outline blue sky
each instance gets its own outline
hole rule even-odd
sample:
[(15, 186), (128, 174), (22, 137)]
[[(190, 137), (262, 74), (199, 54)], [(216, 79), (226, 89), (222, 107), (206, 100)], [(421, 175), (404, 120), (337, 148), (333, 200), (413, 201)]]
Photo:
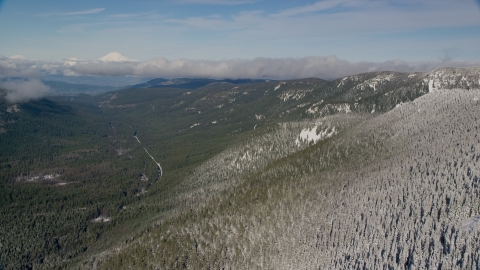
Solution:
[(85, 0), (81, 1), (47, 0), (4, 0), (0, 12), (0, 55), (7, 57), (14, 55), (22, 55), (29, 59), (53, 61), (74, 57), (89, 60), (97, 59), (110, 52), (117, 51), (132, 59), (144, 61), (158, 57), (164, 57), (170, 60), (179, 59), (219, 61), (223, 59), (289, 58), (336, 56), (340, 59), (352, 62), (366, 61), (381, 62), (397, 59), (412, 62), (451, 59), (480, 62), (480, 6), (477, 0), (325, 0), (321, 1), (243, 0), (138, 0), (134, 1), (118, 0)]

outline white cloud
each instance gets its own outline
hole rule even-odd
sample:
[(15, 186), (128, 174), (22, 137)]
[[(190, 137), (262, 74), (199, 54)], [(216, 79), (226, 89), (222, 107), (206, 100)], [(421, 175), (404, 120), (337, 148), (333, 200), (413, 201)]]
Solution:
[(42, 97), (47, 94), (51, 89), (38, 79), (7, 79), (6, 81), (0, 82), (0, 88), (6, 90), (5, 98), (8, 102), (13, 103), (25, 102), (33, 99), (37, 99)]
[(43, 75), (53, 75), (76, 76), (86, 75), (109, 76), (175, 77), (240, 78), (257, 78), (288, 79), (314, 77), (325, 79), (333, 79), (364, 72), (379, 71), (422, 72), (432, 70), (436, 68), (450, 66), (460, 67), (465, 66), (479, 66), (480, 62), (458, 61), (448, 59), (432, 62), (408, 62), (400, 60), (393, 60), (381, 62), (351, 62), (340, 59), (335, 56), (328, 56), (324, 57), (282, 58), (257, 58), (248, 60), (230, 59), (216, 61), (202, 60), (188, 60), (184, 59), (170, 60), (162, 57), (140, 62), (120, 62), (90, 61), (73, 58), (54, 62), (36, 60), (0, 58), (0, 78), (14, 77), (19, 78), (39, 78)]
[(275, 78), (280, 79), (314, 77), (326, 79), (332, 79), (363, 72), (388, 70), (410, 72), (429, 71), (439, 67), (448, 66), (464, 66), (479, 65), (479, 63), (461, 61), (437, 62), (427, 62), (411, 63), (399, 60), (395, 60), (383, 62), (362, 62), (352, 63), (333, 56), (323, 57), (285, 58), (257, 58), (250, 60), (222, 60), (218, 61), (196, 60), (186, 60), (182, 59), (170, 61), (165, 58), (158, 58), (142, 62), (100, 62), (92, 61), (79, 63), (68, 68), (77, 74), (90, 75), (117, 76), (125, 76), (129, 75), (155, 77), (198, 77), (221, 78)]
[(93, 14), (101, 12), (105, 10), (105, 8), (96, 8), (92, 9), (86, 10), (72, 12), (68, 12), (60, 13), (60, 15), (69, 16), (82, 15)]
[(36, 15), (37, 17), (41, 17), (60, 16), (71, 16), (86, 15), (99, 13), (105, 10), (107, 8), (94, 8), (92, 9), (84, 10), (69, 12), (61, 12), (45, 13)]
[(137, 13), (131, 13), (113, 14), (108, 17), (124, 19), (127, 18), (141, 17), (146, 16), (157, 14), (156, 10), (151, 12)]
[(290, 16), (301, 15), (301, 14), (317, 12), (326, 10), (334, 8), (340, 6), (344, 6), (358, 5), (365, 1), (358, 1), (360, 0), (355, 1), (327, 0), (322, 1), (318, 1), (313, 4), (309, 5), (301, 6), (288, 9), (282, 11), (277, 14), (273, 14), (272, 17)]
[(265, 43), (273, 39), (287, 41), (294, 39), (299, 43), (307, 44), (311, 47), (319, 40), (329, 39), (338, 41), (348, 37), (355, 41), (374, 40), (377, 35), (393, 37), (398, 36), (406, 37), (410, 39), (419, 38), (427, 41), (432, 39), (418, 37), (414, 34), (422, 31), (429, 33), (434, 29), (473, 26), (478, 26), (478, 10), (473, 2), (468, 0), (459, 0), (455, 2), (447, 0), (404, 1), (400, 2), (388, 1), (356, 0), (324, 0), (308, 5), (298, 6), (271, 13), (264, 11), (245, 11), (229, 16), (214, 18), (210, 16), (194, 16), (186, 18), (169, 18), (166, 22), (180, 25), (194, 31), (199, 29), (213, 35), (218, 43), (233, 39), (238, 42), (250, 40), (254, 43), (259, 43), (259, 39), (263, 38)]
[(203, 4), (222, 5), (236, 5), (247, 4), (256, 2), (257, 1), (249, 0), (179, 0), (176, 2), (181, 3), (188, 3), (193, 4), (191, 3), (198, 4)]

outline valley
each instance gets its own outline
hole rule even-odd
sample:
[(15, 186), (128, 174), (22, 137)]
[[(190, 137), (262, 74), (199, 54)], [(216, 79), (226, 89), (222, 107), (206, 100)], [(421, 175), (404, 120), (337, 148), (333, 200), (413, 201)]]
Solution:
[(424, 73), (370, 72), (329, 81), (313, 78), (286, 80), (154, 79), (148, 82), (91, 96), (83, 94), (68, 99), (58, 96), (15, 104), (0, 99), (0, 143), (1, 215), (5, 223), (0, 228), (0, 269), (204, 269), (208, 268), (249, 269), (373, 269), (478, 268), (480, 240), (475, 218), (480, 214), (478, 186), (480, 150), (479, 124), (480, 68), (469, 68), (443, 68)]

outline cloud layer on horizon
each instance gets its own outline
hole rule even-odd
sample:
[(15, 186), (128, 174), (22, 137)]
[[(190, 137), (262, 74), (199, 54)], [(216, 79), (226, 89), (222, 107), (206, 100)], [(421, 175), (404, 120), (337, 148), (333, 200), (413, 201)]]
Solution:
[(382, 71), (417, 72), (425, 72), (441, 67), (453, 66), (458, 67), (480, 65), (480, 63), (464, 61), (454, 61), (446, 58), (435, 62), (408, 62), (400, 60), (394, 60), (382, 62), (351, 62), (340, 59), (335, 56), (327, 56), (325, 57), (283, 58), (257, 58), (249, 60), (229, 59), (217, 61), (201, 60), (171, 60), (161, 57), (141, 62), (133, 61), (115, 62), (76, 60), (67, 59), (62, 61), (47, 61), (0, 57), (0, 77), (38, 78), (44, 75), (53, 75), (76, 76), (86, 75), (121, 76), (166, 77), (184, 77), (229, 78), (233, 79), (244, 78), (295, 79), (299, 78), (314, 77), (325, 79), (334, 79), (363, 72)]
[(440, 59), (436, 62), (408, 62), (400, 60), (394, 60), (383, 62), (351, 62), (340, 59), (335, 56), (294, 58), (257, 58), (249, 60), (231, 59), (218, 61), (198, 60), (187, 60), (183, 59), (170, 61), (162, 57), (142, 62), (132, 61), (114, 62), (96, 61), (90, 61), (78, 59), (66, 59), (62, 61), (52, 61), (32, 60), (20, 58), (9, 58), (0, 56), (0, 88), (7, 90), (6, 98), (10, 103), (22, 102), (42, 97), (49, 92), (49, 88), (39, 80), (44, 76), (51, 75), (76, 76), (127, 76), (172, 78), (177, 77), (204, 78), (228, 78), (233, 79), (246, 78), (257, 79), (261, 78), (268, 79), (294, 79), (312, 77), (327, 79), (334, 79), (365, 72), (382, 71), (415, 72), (426, 72), (441, 67), (456, 67), (479, 66), (480, 62), (454, 61), (448, 58)]

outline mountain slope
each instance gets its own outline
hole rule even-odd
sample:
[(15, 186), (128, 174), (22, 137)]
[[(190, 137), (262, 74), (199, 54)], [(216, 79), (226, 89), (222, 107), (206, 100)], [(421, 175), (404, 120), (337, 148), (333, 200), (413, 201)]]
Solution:
[[(417, 191), (430, 194), (423, 178), (456, 173), (439, 165), (437, 148), (447, 151), (445, 155), (460, 160), (462, 155), (449, 140), (471, 146), (474, 134), (479, 75), (478, 68), (465, 69), (442, 69), (426, 73), (373, 72), (327, 81), (314, 78), (237, 84), (233, 82), (217, 82), (183, 88), (170, 86), (125, 89), (93, 96), (82, 95), (70, 100), (55, 98), (20, 104), (0, 103), (0, 142), (7, 147), (15, 144), (20, 147), (1, 152), (2, 180), (2, 219), (9, 221), (1, 228), (7, 244), (1, 247), (0, 264), (7, 268), (143, 268), (218, 268), (225, 266), (237, 268), (296, 268), (301, 266), (330, 268), (357, 267), (361, 262), (374, 269), (383, 262), (392, 267), (406, 266), (403, 252), (413, 249), (402, 236), (391, 242), (391, 232), (408, 235), (411, 227), (421, 222), (412, 217), (419, 201)], [(476, 175), (471, 165), (463, 183), (442, 183), (444, 189), (459, 192), (457, 197), (449, 196), (448, 204), (473, 209), (468, 215), (455, 215), (459, 222), (476, 214), (473, 194), (462, 191)], [(436, 225), (459, 231), (452, 236), (459, 238), (462, 231), (441, 217), (452, 217), (440, 194), (430, 193), (435, 202), (424, 216)], [(434, 261), (459, 260), (459, 254), (426, 255), (415, 248), (414, 266)], [(400, 204), (392, 186), (406, 191), (413, 203), (401, 200), (408, 215), (383, 215)], [(380, 242), (390, 248), (384, 252), (376, 248), (355, 250), (351, 247)], [(432, 251), (437, 251), (451, 239), (444, 235), (439, 246), (435, 242)], [(468, 128), (467, 136), (457, 137), (461, 124)], [(451, 89), (464, 88), (471, 91), (441, 92), (438, 87)], [(413, 191), (405, 179), (421, 181)], [(378, 238), (379, 232), (387, 233), (386, 240)], [(464, 248), (471, 248), (476, 242), (468, 242)], [(426, 163), (437, 168), (425, 170)], [(418, 234), (425, 227), (414, 227)], [(344, 239), (359, 239), (354, 244)], [(468, 258), (461, 263), (472, 265)], [(389, 247), (387, 241), (398, 244)], [(426, 153), (437, 158), (424, 157)]]
[[(476, 146), (480, 143), (477, 133), (479, 122), (473, 119), (480, 113), (479, 90), (440, 90), (377, 117), (360, 121), (344, 132), (287, 158), (281, 158), (267, 167), (244, 177), (243, 183), (229, 192), (219, 193), (201, 207), (193, 207), (172, 220), (162, 221), (159, 225), (108, 256), (102, 267), (126, 268), (130, 266), (170, 268), (268, 268), (279, 269), (302, 268), (342, 269), (349, 268), (386, 268), (475, 267), (480, 239), (477, 234), (462, 230), (461, 222), (480, 211), (476, 189), (479, 173)], [(188, 198), (200, 195), (192, 192)], [(220, 175), (229, 175), (217, 170)]]

